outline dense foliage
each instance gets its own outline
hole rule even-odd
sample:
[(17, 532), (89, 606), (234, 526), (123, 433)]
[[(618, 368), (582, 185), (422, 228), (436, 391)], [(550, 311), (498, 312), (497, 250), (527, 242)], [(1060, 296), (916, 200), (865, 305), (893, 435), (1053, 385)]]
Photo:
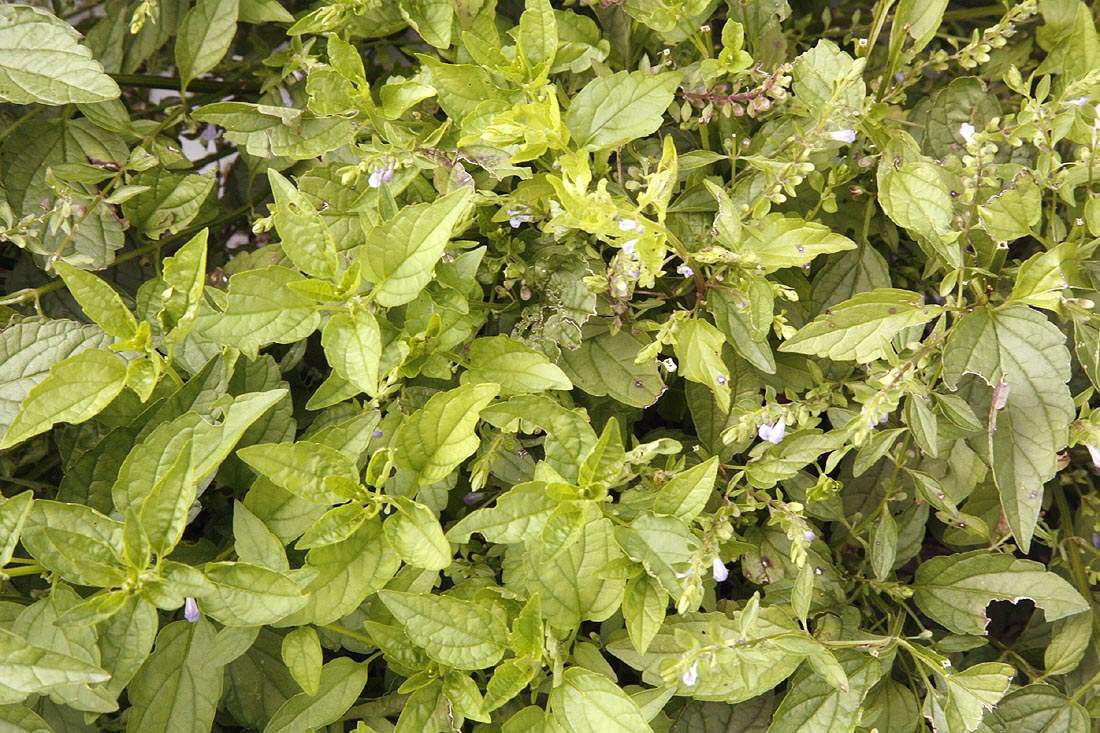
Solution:
[(1093, 2), (1037, 0), (988, 5), (937, 0), (526, 0), (57, 0), (0, 8), (0, 578), (0, 728), (6, 731), (503, 733), (1088, 732), (1100, 718), (1100, 628), (1093, 589), (1100, 580), (1100, 315), (1100, 44)]

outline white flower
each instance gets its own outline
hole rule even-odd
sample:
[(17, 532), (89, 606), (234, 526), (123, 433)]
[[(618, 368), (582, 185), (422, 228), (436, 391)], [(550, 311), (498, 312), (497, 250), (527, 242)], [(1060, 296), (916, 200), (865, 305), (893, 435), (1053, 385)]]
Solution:
[(857, 137), (857, 133), (851, 129), (844, 129), (831, 132), (827, 136), (832, 140), (847, 143), (854, 143)]
[(816, 533), (811, 530), (803, 530), (803, 536), (807, 542), (811, 542), (816, 541), (817, 537)]
[(533, 221), (533, 217), (525, 207), (516, 207), (518, 208), (507, 209), (506, 213), (509, 217), (509, 224), (514, 229), (518, 228), (524, 223)]
[(716, 556), (713, 561), (713, 577), (716, 583), (724, 582), (728, 578), (729, 572), (727, 568), (720, 558)]
[(636, 246), (639, 240), (637, 239), (631, 239), (622, 243), (621, 248), (624, 254), (632, 258), (636, 258), (637, 256)]
[(1074, 99), (1069, 100), (1065, 103), (1071, 106), (1082, 106), (1090, 102), (1090, 98), (1086, 96), (1082, 96)]
[(665, 368), (668, 372), (673, 373), (677, 371), (678, 366), (675, 360), (671, 357), (665, 359), (661, 362)]
[(963, 123), (960, 125), (959, 132), (960, 135), (968, 145), (974, 142), (974, 135), (976, 131), (975, 127), (969, 123)]
[(635, 230), (637, 227), (637, 223), (634, 219), (624, 218), (618, 221), (619, 230), (624, 232), (629, 231)]
[(184, 617), (188, 622), (193, 623), (197, 622), (201, 615), (196, 599), (192, 597), (187, 597), (184, 606)]
[(683, 264), (678, 266), (676, 272), (684, 277), (691, 277), (695, 274), (693, 270), (689, 265)]
[(1100, 468), (1100, 449), (1092, 445), (1086, 445), (1087, 448), (1090, 454), (1092, 460), (1095, 467)]
[(781, 419), (774, 424), (763, 424), (758, 427), (758, 438), (774, 444), (778, 444), (782, 441), (785, 434), (786, 425), (785, 420)]
[(693, 686), (696, 684), (698, 676), (698, 663), (696, 662), (691, 665), (691, 667), (684, 672), (681, 677), (682, 682), (687, 686)]

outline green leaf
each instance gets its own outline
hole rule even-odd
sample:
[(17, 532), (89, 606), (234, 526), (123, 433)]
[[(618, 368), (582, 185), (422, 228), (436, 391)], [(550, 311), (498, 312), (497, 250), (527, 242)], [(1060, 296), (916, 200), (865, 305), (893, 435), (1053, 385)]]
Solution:
[(72, 103), (91, 103), (114, 99), (120, 96), (119, 86), (104, 72), (103, 66), (93, 58), (90, 50), (78, 42), (80, 36), (73, 27), (43, 10), (21, 5), (0, 6), (0, 99), (17, 104), (33, 104), (60, 105)]
[(948, 694), (947, 711), (949, 715), (954, 711), (962, 722), (966, 731), (973, 731), (979, 726), (986, 711), (991, 710), (1008, 690), (1014, 671), (1010, 665), (1001, 663), (987, 662), (978, 664), (960, 672), (945, 674)]
[(398, 467), (415, 472), (421, 485), (430, 484), (444, 479), (464, 460), (475, 452), (480, 442), (475, 431), (480, 411), (490, 403), (500, 390), (497, 384), (479, 384), (463, 386), (433, 395), (422, 409), (415, 412), (402, 423), (394, 439), (395, 461)]
[(359, 472), (354, 462), (344, 454), (329, 446), (304, 440), (295, 442), (274, 444), (257, 444), (240, 449), (237, 454), (245, 463), (277, 485), (298, 496), (318, 504), (334, 504), (351, 497), (342, 497), (330, 488), (335, 485), (324, 480), (331, 476), (339, 477), (358, 484)]
[(166, 233), (177, 234), (194, 221), (215, 185), (214, 174), (181, 175), (158, 167), (142, 173), (135, 179), (137, 184), (148, 188), (125, 202), (122, 207), (128, 221), (145, 236), (152, 239), (159, 239)]
[(117, 697), (127, 686), (146, 660), (155, 640), (159, 623), (156, 608), (149, 602), (137, 596), (129, 595), (126, 604), (109, 619), (98, 626), (98, 643), (100, 654), (100, 664), (111, 674), (111, 678), (104, 686), (108, 693)]
[(125, 387), (127, 374), (126, 362), (118, 355), (102, 349), (87, 349), (52, 365), (48, 378), (31, 389), (15, 418), (0, 444), (0, 449), (7, 448), (48, 430), (55, 424), (61, 422), (79, 424), (99, 414)]
[(307, 111), (279, 106), (249, 104), (241, 102), (220, 102), (202, 107), (193, 113), (194, 119), (226, 127), (225, 138), (244, 147), (248, 154), (263, 158), (278, 156), (301, 160), (318, 156), (347, 144), (354, 137), (355, 131), (350, 121), (340, 118), (319, 117)]
[(798, 331), (780, 346), (780, 350), (828, 357), (835, 360), (847, 360), (865, 363), (881, 358), (893, 358), (897, 353), (891, 341), (902, 331), (927, 322), (942, 312), (941, 307), (924, 305), (919, 294), (900, 289), (879, 289), (860, 294), (831, 308)]
[(749, 297), (743, 300), (729, 291), (716, 289), (707, 296), (707, 306), (714, 318), (717, 327), (741, 357), (763, 372), (771, 374), (775, 372), (775, 359), (767, 339), (773, 316), (773, 295), (770, 287), (763, 278), (753, 279)]
[(590, 731), (600, 731), (604, 733), (642, 733), (653, 730), (642, 714), (638, 704), (617, 685), (601, 674), (577, 667), (570, 667), (563, 673), (561, 686), (552, 690), (549, 703), (557, 723), (570, 733), (586, 733)]
[(280, 4), (279, 0), (240, 0), (239, 7), (239, 20), (246, 23), (257, 24), (272, 22), (291, 24), (296, 19)]
[(1069, 699), (1054, 687), (1047, 684), (1033, 683), (1015, 690), (1004, 696), (986, 716), (983, 723), (994, 733), (1086, 733), (1091, 729), (1088, 711), (1075, 701)]
[(629, 72), (621, 71), (610, 75), (594, 79), (578, 92), (571, 102), (566, 119), (566, 124), (576, 144), (585, 150), (596, 151), (612, 149), (654, 132), (660, 127), (664, 113), (673, 100), (673, 96), (681, 81), (681, 75), (673, 73), (650, 74), (642, 71)]
[(993, 387), (1003, 383), (1008, 387), (1005, 409), (991, 415), (989, 427), (990, 462), (1009, 526), (1023, 550), (1027, 552), (1041, 510), (1043, 486), (1057, 471), (1057, 453), (1066, 445), (1068, 425), (1074, 416), (1073, 402), (1066, 383), (1071, 377), (1070, 358), (1063, 333), (1038, 312), (1022, 305), (1008, 305), (998, 309), (987, 307), (976, 309), (962, 318), (948, 340), (943, 357), (945, 384), (954, 390), (964, 373), (976, 374)]
[(493, 666), (504, 655), (507, 630), (502, 614), (494, 607), (488, 608), (482, 605), (448, 596), (424, 595), (382, 589), (377, 596), (395, 617), (403, 624), (406, 634), (434, 660), (457, 669), (476, 670)]
[(0, 677), (0, 699), (18, 701), (33, 693), (40, 693), (75, 683), (91, 684), (106, 681), (110, 676), (100, 667), (72, 656), (33, 645), (21, 636), (0, 627), (0, 669), (3, 673)]
[(290, 181), (273, 169), (268, 169), (268, 176), (274, 198), (274, 223), (281, 240), (282, 248), (294, 265), (308, 275), (326, 278), (336, 278), (339, 265), (336, 246), (328, 227), (309, 199), (299, 192)]
[(1070, 584), (1059, 576), (1046, 570), (1043, 564), (979, 550), (971, 552), (932, 558), (918, 567), (913, 583), (915, 603), (931, 618), (955, 633), (985, 635), (988, 620), (984, 609), (993, 600), (1017, 601), (1027, 597), (1045, 611), (1047, 621), (1051, 622), (1088, 610), (1088, 604)]
[(392, 307), (411, 302), (431, 279), (434, 269), (456, 228), (466, 214), (470, 196), (470, 188), (463, 187), (428, 204), (419, 204), (403, 207), (394, 218), (367, 232), (367, 244), (360, 259), (364, 277), (374, 283), (373, 298), (381, 306)]
[(320, 642), (314, 629), (310, 627), (299, 627), (292, 630), (283, 640), (281, 650), (282, 660), (307, 696), (314, 697), (318, 695), (321, 681), (323, 658)]
[(197, 484), (190, 444), (184, 444), (171, 466), (158, 480), (139, 508), (140, 524), (154, 552), (159, 556), (166, 556), (178, 543), (182, 537), (196, 494)]
[(205, 575), (214, 584), (215, 592), (203, 598), (203, 607), (206, 612), (223, 624), (229, 626), (255, 626), (276, 623), (303, 607), (307, 600), (296, 583), (283, 574), (262, 567), (240, 562), (208, 563), (204, 568)]
[(311, 696), (308, 692), (300, 693), (289, 699), (278, 709), (264, 729), (264, 733), (296, 733), (300, 731), (320, 729), (340, 719), (358, 698), (367, 681), (369, 667), (364, 663), (359, 663), (343, 656), (326, 664), (321, 669), (317, 692)]
[(161, 294), (163, 305), (162, 318), (167, 329), (166, 341), (176, 343), (183, 340), (191, 329), (199, 313), (200, 301), (206, 281), (207, 251), (208, 230), (204, 229), (193, 237), (172, 256), (164, 260), (162, 278), (167, 287)]
[(206, 733), (212, 726), (222, 688), (222, 667), (212, 665), (216, 635), (210, 622), (200, 618), (196, 623), (178, 621), (165, 626), (158, 635), (156, 648), (128, 688), (131, 705), (126, 732), (131, 733)]
[(196, 77), (213, 69), (227, 53), (236, 33), (239, 4), (239, 0), (197, 0), (196, 4), (189, 10), (180, 26), (175, 47), (175, 59), (184, 88)]
[(412, 566), (434, 571), (443, 570), (451, 565), (452, 555), (450, 544), (445, 536), (438, 520), (428, 507), (404, 497), (394, 497), (393, 501), (397, 508), (396, 512), (386, 519), (383, 525), (386, 537), (389, 543), (404, 561)]
[(90, 273), (76, 268), (63, 261), (54, 262), (54, 270), (61, 276), (70, 292), (86, 315), (106, 332), (118, 339), (124, 340), (134, 337), (138, 330), (137, 321), (114, 289), (98, 277)]
[(1092, 620), (1088, 614), (1079, 614), (1054, 622), (1051, 641), (1044, 651), (1044, 669), (1048, 676), (1068, 674), (1079, 666), (1091, 642)]
[(1069, 287), (1067, 272), (1075, 263), (1077, 250), (1064, 244), (1043, 252), (1038, 252), (1020, 265), (1010, 299), (1012, 301), (1058, 311), (1062, 300), (1063, 291)]
[(653, 511), (658, 514), (665, 514), (678, 517), (686, 522), (690, 522), (702, 512), (714, 491), (719, 461), (717, 457), (711, 457), (702, 463), (675, 475), (658, 492), (653, 501)]
[(28, 708), (18, 704), (0, 704), (0, 729), (8, 733), (55, 733), (54, 729), (40, 716)]
[(315, 331), (320, 320), (315, 304), (289, 287), (290, 283), (303, 281), (304, 277), (287, 268), (273, 266), (262, 269), (239, 272), (230, 278), (225, 310), (221, 313), (206, 311), (198, 319), (199, 330), (213, 340), (239, 349), (254, 360), (260, 347), (273, 343), (293, 343), (305, 338)]
[(872, 569), (877, 580), (884, 581), (889, 577), (897, 556), (898, 532), (897, 524), (887, 505), (885, 506), (872, 526), (870, 535), (871, 549), (870, 557)]
[(634, 336), (624, 329), (614, 333), (605, 330), (598, 333), (585, 332), (580, 346), (575, 350), (562, 349), (558, 362), (567, 376), (576, 387), (594, 396), (608, 396), (622, 403), (635, 407), (647, 407), (653, 404), (665, 390), (655, 360), (640, 364), (634, 363), (639, 351), (650, 342), (644, 335)]
[(622, 433), (616, 418), (612, 417), (607, 422), (597, 442), (586, 457), (579, 470), (578, 483), (580, 487), (587, 488), (596, 485), (611, 486), (615, 484), (625, 468), (625, 451), (622, 440)]
[(537, 481), (518, 484), (500, 496), (493, 507), (481, 508), (466, 516), (448, 530), (447, 537), (455, 542), (466, 542), (473, 533), (480, 533), (491, 542), (506, 544), (523, 542), (539, 536), (551, 512), (558, 506), (558, 502), (547, 494), (545, 482)]
[(18, 413), (20, 404), (26, 399), (32, 388), (46, 379), (51, 366), (85, 349), (109, 346), (112, 339), (97, 327), (66, 320), (51, 320), (33, 317), (12, 325), (0, 332), (0, 429), (7, 429)]
[(463, 378), (468, 383), (496, 383), (500, 385), (502, 395), (537, 393), (548, 390), (570, 390), (573, 386), (564, 372), (544, 355), (505, 335), (476, 339), (470, 345), (470, 365)]
[(235, 501), (233, 507), (233, 524), (234, 548), (239, 559), (244, 562), (278, 571), (287, 571), (289, 567), (283, 544), (266, 525), (262, 520), (250, 511), (242, 503)]

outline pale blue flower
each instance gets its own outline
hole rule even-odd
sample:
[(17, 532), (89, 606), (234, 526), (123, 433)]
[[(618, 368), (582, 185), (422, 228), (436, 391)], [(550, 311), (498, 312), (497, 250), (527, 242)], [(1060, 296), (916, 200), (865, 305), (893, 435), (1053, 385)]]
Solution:
[(188, 622), (193, 623), (197, 622), (201, 615), (196, 599), (192, 597), (187, 597), (184, 606), (184, 617)]
[(844, 129), (829, 133), (828, 137), (833, 140), (838, 142), (851, 143), (855, 142), (858, 133), (851, 129)]
[(785, 420), (781, 419), (773, 424), (763, 424), (758, 427), (758, 435), (760, 439), (775, 444), (779, 443), (783, 440), (785, 433), (786, 425)]

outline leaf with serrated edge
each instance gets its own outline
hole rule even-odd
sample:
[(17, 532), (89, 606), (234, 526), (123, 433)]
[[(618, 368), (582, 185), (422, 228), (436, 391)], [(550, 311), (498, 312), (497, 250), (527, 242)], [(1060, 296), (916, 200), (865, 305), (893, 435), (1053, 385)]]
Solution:
[(424, 595), (386, 590), (378, 592), (379, 598), (394, 616), (402, 623), (409, 638), (427, 652), (429, 656), (443, 664), (462, 670), (477, 670), (493, 666), (504, 655), (507, 630), (502, 616), (479, 604), (447, 596)]
[(433, 395), (423, 407), (404, 421), (395, 437), (395, 461), (398, 467), (413, 471), (417, 474), (421, 484), (430, 484), (444, 479), (464, 460), (475, 452), (480, 442), (475, 431), (480, 411), (490, 403), (500, 390), (497, 384), (479, 384), (463, 386)]

